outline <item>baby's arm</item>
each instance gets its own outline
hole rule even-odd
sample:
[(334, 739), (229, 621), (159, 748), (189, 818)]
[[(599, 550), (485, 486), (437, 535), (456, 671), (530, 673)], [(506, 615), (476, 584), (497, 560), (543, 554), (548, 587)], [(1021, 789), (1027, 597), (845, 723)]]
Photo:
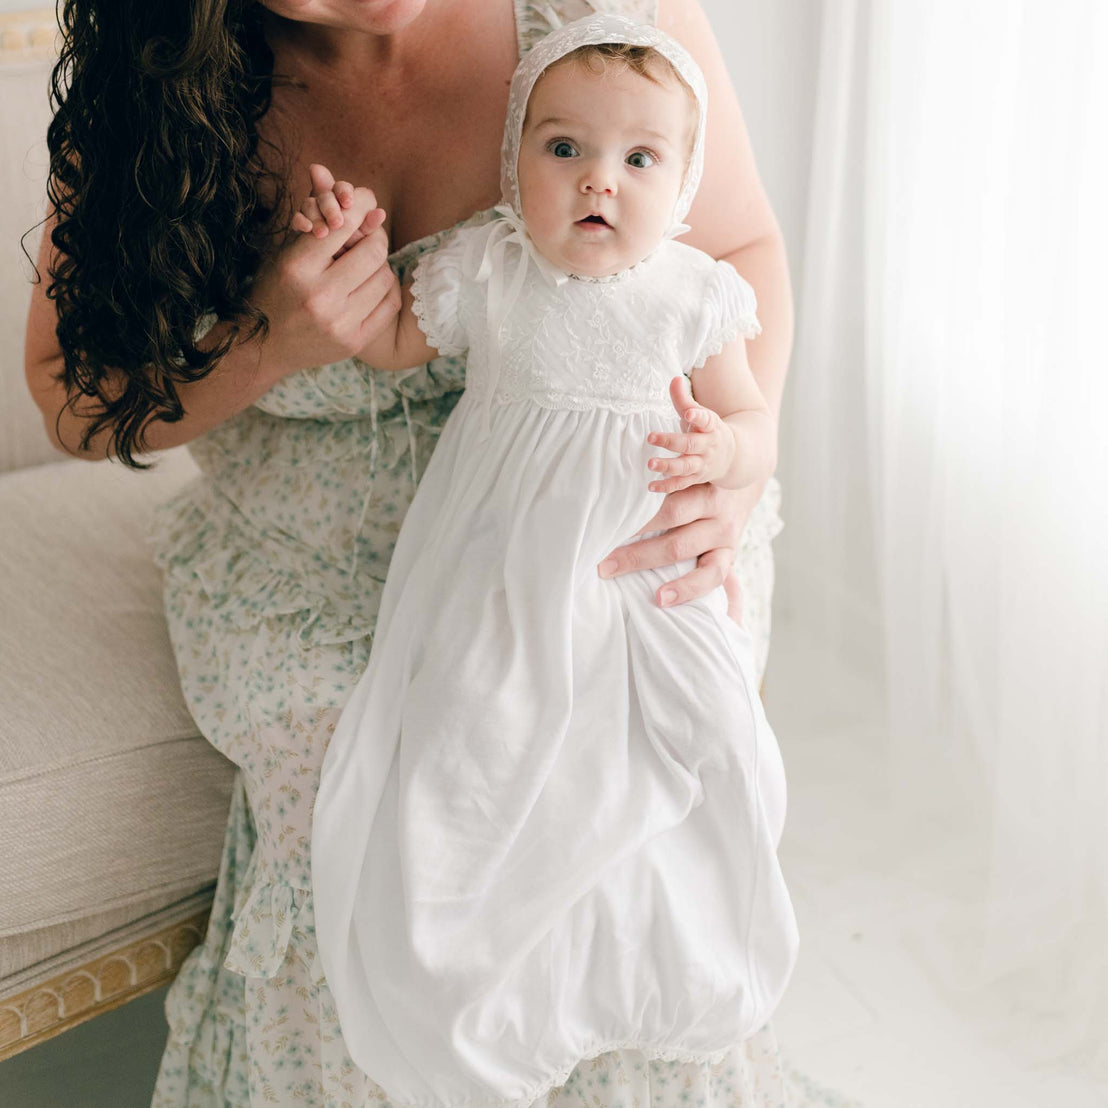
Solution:
[(691, 389), (696, 402), (720, 416), (724, 425), (720, 432), (731, 437), (730, 461), (722, 475), (708, 478), (723, 488), (740, 489), (767, 478), (775, 471), (777, 463), (777, 423), (751, 371), (746, 352), (746, 340), (740, 337), (724, 346), (720, 352), (706, 360), (704, 366), (691, 371)]
[(410, 281), (401, 288), (398, 281), (391, 295), (396, 296), (397, 312), (390, 325), (371, 343), (356, 355), (363, 361), (376, 368), (387, 370), (398, 370), (422, 365), (438, 357), (438, 350), (428, 345), (414, 312)]
[[(378, 369), (397, 370), (419, 366), (438, 357), (438, 351), (428, 345), (413, 310), (413, 302), (409, 283), (402, 288), (394, 275), (392, 288), (386, 297), (396, 314), (375, 339), (356, 355), (359, 359)], [(293, 230), (322, 238), (330, 234), (330, 219), (337, 219), (336, 226), (342, 226), (342, 208), (348, 206), (346, 192), (349, 187), (345, 182), (336, 182), (332, 190), (315, 191), (304, 203), (294, 217), (291, 225)], [(363, 235), (357, 230), (344, 246), (346, 250)], [(382, 222), (385, 214), (382, 209), (378, 209)]]
[(720, 352), (707, 358), (703, 366), (692, 370), (691, 385), (683, 374), (673, 378), (669, 387), (672, 400), (690, 426), (689, 432), (650, 432), (648, 442), (676, 452), (677, 457), (652, 456), (647, 463), (650, 469), (670, 476), (649, 485), (650, 489), (668, 494), (695, 484), (711, 482), (728, 489), (741, 489), (764, 480), (776, 470), (777, 423), (754, 378), (746, 356), (746, 340), (741, 337), (724, 345)]

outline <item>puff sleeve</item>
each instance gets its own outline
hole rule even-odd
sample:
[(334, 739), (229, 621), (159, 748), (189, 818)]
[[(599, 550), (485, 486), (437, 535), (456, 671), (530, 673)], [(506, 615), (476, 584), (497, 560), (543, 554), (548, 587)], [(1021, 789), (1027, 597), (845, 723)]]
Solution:
[(756, 315), (757, 302), (754, 290), (729, 262), (718, 259), (709, 270), (704, 288), (702, 305), (691, 346), (689, 363), (691, 368), (701, 368), (709, 357), (719, 353), (726, 344), (740, 337), (751, 339), (761, 333), (761, 326)]
[(463, 318), (462, 305), (464, 286), (467, 280), (463, 272), (463, 264), (469, 239), (468, 229), (459, 229), (438, 248), (423, 255), (413, 269), (411, 289), (414, 313), (420, 328), (430, 345), (439, 351), (440, 356), (460, 355), (468, 349), (469, 339)]

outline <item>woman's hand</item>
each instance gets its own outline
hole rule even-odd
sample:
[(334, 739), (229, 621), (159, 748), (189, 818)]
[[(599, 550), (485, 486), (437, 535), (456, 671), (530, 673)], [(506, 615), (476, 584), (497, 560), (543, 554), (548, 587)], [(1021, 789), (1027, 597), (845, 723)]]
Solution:
[(382, 212), (371, 189), (339, 186), (323, 166), (312, 166), (313, 191), (322, 194), (315, 202), (328, 227), (326, 237), (300, 233), (304, 225), (294, 217), (292, 234), (260, 268), (251, 299), (270, 319), (263, 355), (270, 376), (275, 379), (302, 368), (344, 360), (362, 350), (387, 327), (397, 310), (396, 279), (388, 263), (388, 238), (381, 226)]
[[(642, 531), (666, 529), (664, 534), (625, 545), (610, 553), (598, 569), (601, 577), (610, 577), (647, 568), (655, 568), (695, 557), (699, 560), (696, 568), (659, 588), (655, 597), (660, 607), (671, 606), (704, 596), (722, 584), (728, 595), (728, 615), (741, 624), (741, 594), (733, 566), (745, 524), (764, 487), (764, 483), (739, 490), (724, 489), (710, 484), (693, 484), (668, 493), (655, 516), (644, 525)], [(684, 413), (695, 405), (687, 378), (680, 376), (670, 382), (670, 397), (684, 424)]]

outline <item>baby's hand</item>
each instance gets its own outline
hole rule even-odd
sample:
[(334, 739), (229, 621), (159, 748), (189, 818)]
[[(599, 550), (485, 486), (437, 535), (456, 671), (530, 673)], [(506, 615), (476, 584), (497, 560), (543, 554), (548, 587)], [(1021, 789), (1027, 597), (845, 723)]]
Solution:
[(690, 432), (650, 432), (647, 442), (677, 452), (677, 457), (652, 457), (648, 462), (648, 467), (656, 471), (675, 475), (665, 480), (649, 483), (649, 490), (668, 494), (696, 484), (713, 481), (729, 473), (735, 456), (736, 442), (734, 431), (716, 411), (693, 402), (685, 411), (685, 420), (690, 427)]
[[(309, 168), (314, 189), (294, 215), (291, 224), (293, 231), (312, 234), (319, 239), (325, 238), (331, 230), (341, 228), (344, 222), (344, 210), (353, 207), (356, 189), (348, 182), (335, 180), (325, 166), (312, 164)], [(377, 207), (368, 211), (362, 223), (350, 236), (335, 256), (339, 257), (360, 240), (382, 225), (386, 214), (383, 209)]]

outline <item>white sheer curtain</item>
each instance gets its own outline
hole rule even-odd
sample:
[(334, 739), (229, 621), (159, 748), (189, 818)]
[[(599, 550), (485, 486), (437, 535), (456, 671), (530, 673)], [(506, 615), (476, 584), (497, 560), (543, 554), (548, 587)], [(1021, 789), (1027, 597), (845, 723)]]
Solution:
[(790, 612), (839, 652), (879, 671), (886, 691), (889, 797), (905, 847), (902, 878), (919, 895), (901, 936), (954, 1010), (986, 1025), (993, 1041), (1033, 1064), (1073, 1065), (1108, 1077), (1108, 335), (1108, 4), (1094, 0), (825, 0), (812, 180), (796, 348), (784, 414), (782, 474), (789, 510), (781, 543)]

